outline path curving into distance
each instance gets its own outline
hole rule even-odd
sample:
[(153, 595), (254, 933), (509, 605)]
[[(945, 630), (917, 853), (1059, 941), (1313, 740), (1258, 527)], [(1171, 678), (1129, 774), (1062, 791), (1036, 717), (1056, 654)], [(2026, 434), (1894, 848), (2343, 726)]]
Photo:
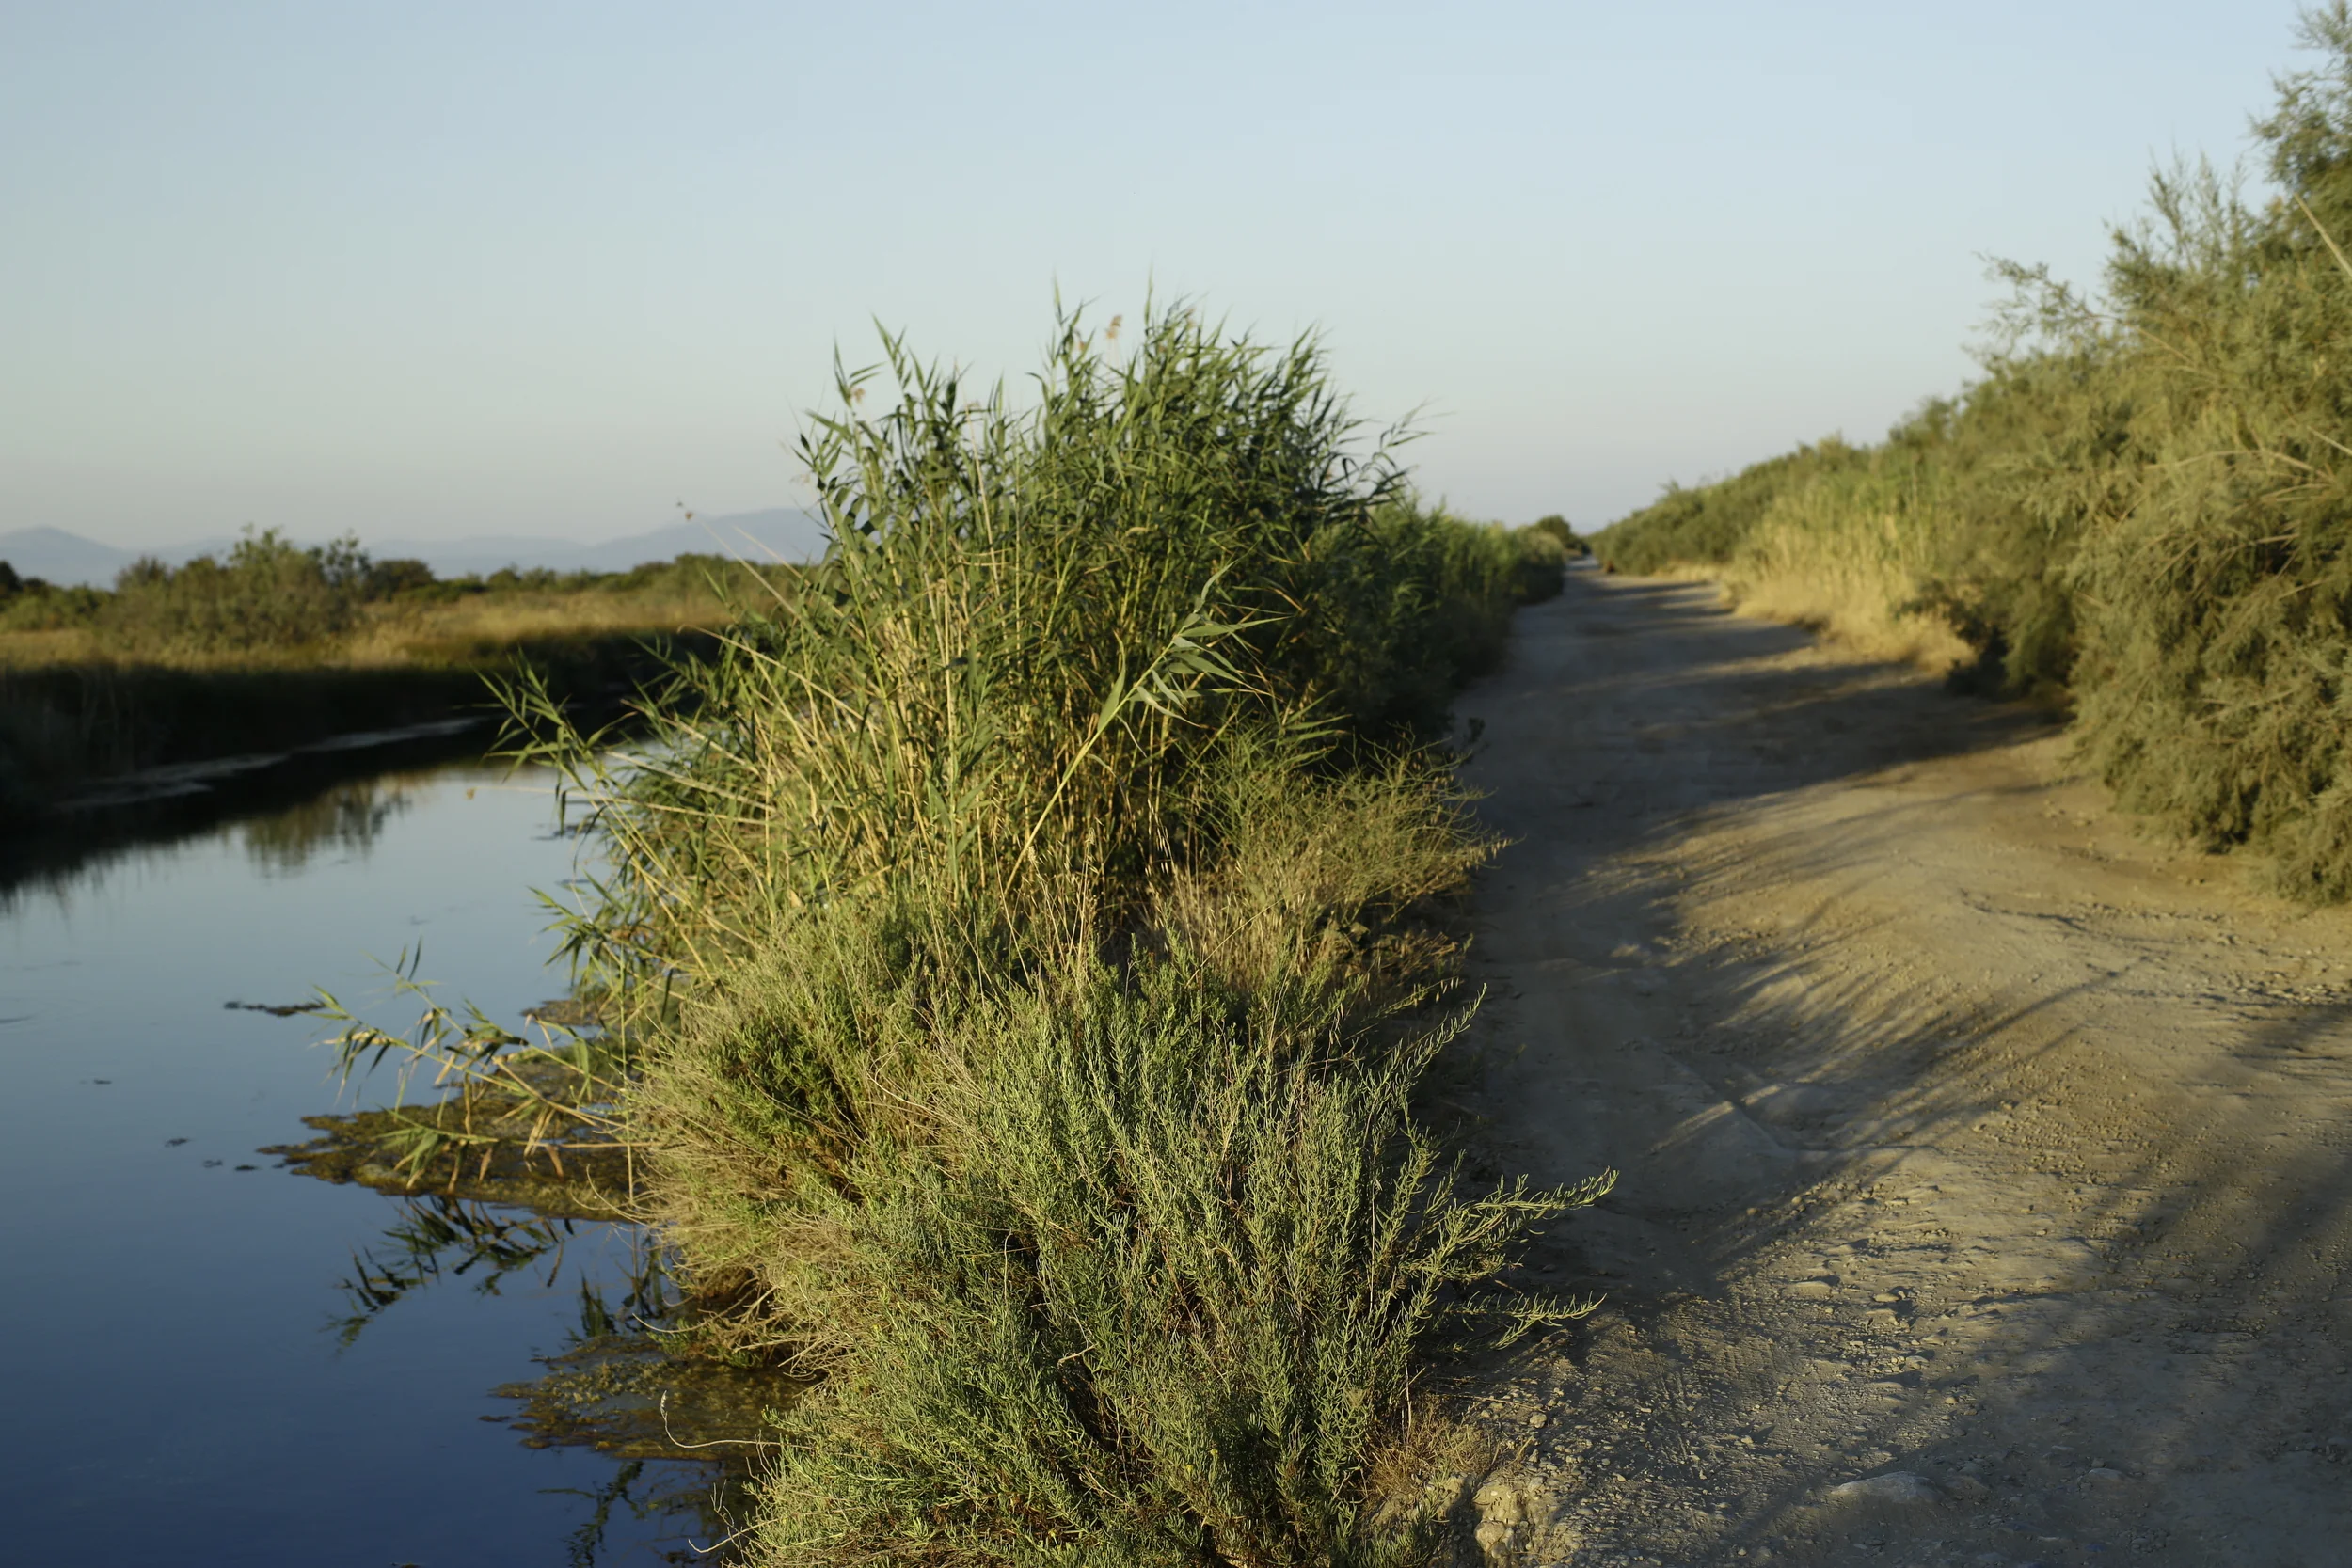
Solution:
[(2068, 767), (2065, 741), (2046, 718), (1946, 693), (1939, 681), (1719, 610), (1711, 586), (1578, 574), (1562, 598), (1519, 613), (1511, 664), (1458, 705), (1485, 732), (1469, 775), (1488, 823), (1516, 841), (1481, 879), (1472, 974), (1487, 988), (1477, 1144), (1494, 1169), (1566, 1181), (1605, 1164), (1624, 1173), (1611, 1200), (1557, 1227), (1534, 1259), (1542, 1281), (1610, 1292), (1589, 1323), (1490, 1372), (1481, 1406), (1525, 1448), (1478, 1496), (1489, 1559), (1534, 1564), (2161, 1564), (2321, 1568), (2352, 1560), (2352, 912), (2303, 910), (2253, 892), (2247, 867), (2144, 836)]

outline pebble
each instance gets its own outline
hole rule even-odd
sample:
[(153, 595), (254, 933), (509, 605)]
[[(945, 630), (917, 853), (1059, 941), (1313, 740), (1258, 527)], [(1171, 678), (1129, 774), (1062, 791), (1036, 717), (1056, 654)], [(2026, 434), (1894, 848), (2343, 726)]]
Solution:
[(1829, 1489), (1827, 1496), (1834, 1502), (1915, 1505), (1939, 1501), (1944, 1495), (1940, 1488), (1924, 1477), (1913, 1472), (1899, 1471), (1841, 1483)]

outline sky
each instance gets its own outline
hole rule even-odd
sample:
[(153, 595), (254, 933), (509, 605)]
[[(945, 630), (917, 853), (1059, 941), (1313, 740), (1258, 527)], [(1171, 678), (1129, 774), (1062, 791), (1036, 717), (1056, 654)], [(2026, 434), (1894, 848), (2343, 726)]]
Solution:
[(2180, 154), (2238, 159), (2277, 71), (2296, 66), (2292, 0), (1549, 4), (818, 5), (427, 3), (0, 2), (0, 531), (51, 525), (133, 548), (275, 526), (294, 535), (449, 539), (497, 531), (598, 540), (703, 515), (806, 502), (789, 449), (805, 417), (828, 405), (834, 357), (871, 362), (879, 323), (928, 357), (1017, 380), (1040, 363), (1058, 294), (1101, 320), (1181, 295), (1264, 338), (1320, 331), (1338, 384), (1375, 426), (1419, 411), (1418, 485), (1473, 516), (1599, 525), (1656, 495), (1832, 433), (1872, 440), (1925, 396), (1959, 389), (1996, 294), (1984, 258), (2008, 256), (2095, 282), (2108, 227), (2137, 214), (2151, 168)]

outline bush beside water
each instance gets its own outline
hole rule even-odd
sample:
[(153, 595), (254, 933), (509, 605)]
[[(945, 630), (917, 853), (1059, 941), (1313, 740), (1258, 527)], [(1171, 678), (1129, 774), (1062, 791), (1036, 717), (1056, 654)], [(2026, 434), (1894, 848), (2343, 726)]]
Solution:
[[(277, 531), (248, 530), (224, 559), (203, 554), (176, 569), (147, 557), (119, 572), (113, 591), (24, 579), (0, 561), (0, 666), (68, 662), (132, 662), (185, 668), (431, 662), (456, 631), (474, 641), (508, 640), (519, 629), (543, 630), (530, 612), (553, 606), (565, 624), (600, 630), (612, 610), (654, 625), (674, 611), (707, 620), (749, 595), (764, 598), (792, 591), (802, 569), (691, 554), (614, 573), (505, 568), (487, 574), (438, 579), (423, 561), (373, 559), (353, 536), (324, 546), (296, 546)], [(78, 641), (11, 649), (8, 635), (59, 634)], [(469, 618), (450, 613), (460, 607), (477, 611)]]
[(1278, 350), (1226, 337), (1182, 311), (1153, 317), (1124, 358), (1067, 323), (1031, 410), (1018, 414), (888, 345), (898, 402), (868, 418), (858, 375), (803, 447), (835, 545), (798, 597), (737, 628), (720, 657), (681, 667), (647, 703), (648, 745), (624, 763), (525, 685), (515, 705), (600, 831), (611, 866), (569, 939), (636, 1071), (627, 1111), (650, 1169), (644, 1193), (692, 1288), (692, 1343), (824, 1376), (787, 1418), (746, 1549), (756, 1562), (1399, 1563), (1429, 1560), (1446, 1522), (1422, 1513), (1411, 1457), (1441, 1430), (1407, 1414), (1417, 1360), (1437, 1347), (1565, 1322), (1587, 1304), (1507, 1291), (1495, 1279), (1523, 1229), (1604, 1191), (1475, 1190), (1412, 1119), (1414, 1085), (1465, 1016), (1432, 910), (1486, 854), (1436, 752), (1453, 687), (1497, 657), (1514, 599), (1558, 591), (1565, 548), (1552, 534), (1472, 526), (1413, 501), (1385, 447), (1361, 443), (1311, 342)]
[(2283, 892), (2327, 901), (2352, 895), (2352, 385), (2342, 368), (2352, 361), (2352, 9), (2341, 1), (2305, 13), (2302, 40), (2323, 56), (2315, 69), (2280, 78), (2278, 106), (2256, 126), (2278, 194), (2261, 201), (2202, 165), (2159, 174), (2145, 218), (2115, 233), (2103, 298), (2087, 302), (2034, 268), (2001, 267), (2015, 291), (1985, 377), (1955, 402), (1932, 404), (1870, 450), (1824, 441), (1698, 489), (1674, 491), (1598, 535), (1602, 557), (1625, 570), (1706, 569), (1758, 610), (1854, 634), (1895, 653), (1932, 653), (1949, 640), (1964, 685), (2071, 705), (2078, 748), (2124, 804), (2209, 848), (2254, 847)]

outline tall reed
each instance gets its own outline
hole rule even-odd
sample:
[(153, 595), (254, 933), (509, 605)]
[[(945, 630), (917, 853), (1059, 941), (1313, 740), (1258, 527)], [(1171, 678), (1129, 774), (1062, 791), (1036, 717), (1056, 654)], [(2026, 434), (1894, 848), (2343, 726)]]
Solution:
[(1319, 754), (1325, 767), (1437, 736), (1453, 682), (1493, 658), (1509, 609), (1519, 547), (1508, 537), (1408, 503), (1387, 439), (1361, 448), (1311, 341), (1278, 351), (1222, 336), (1182, 310), (1153, 318), (1136, 353), (1118, 360), (1068, 323), (1030, 410), (1021, 412), (884, 342), (898, 401), (878, 418), (856, 415), (875, 372), (841, 375), (843, 415), (818, 420), (803, 447), (834, 545), (801, 595), (740, 625), (723, 657), (683, 668), (644, 705), (651, 735), (623, 775), (527, 686), (514, 694), (524, 723), (590, 806), (615, 852), (591, 917), (573, 927), (576, 950), (600, 978), (712, 974), (754, 948), (771, 925), (825, 899), (947, 888), (1009, 931), (1061, 913), (1118, 919), (1161, 864), (1198, 851), (1213, 828), (1198, 792), (1209, 762), (1242, 734)]
[(1604, 1190), (1471, 1192), (1412, 1123), (1412, 1086), (1459, 1022), (1441, 933), (1421, 916), (1485, 855), (1434, 752), (1452, 686), (1496, 656), (1514, 595), (1558, 585), (1559, 551), (1413, 503), (1385, 438), (1362, 444), (1311, 341), (1267, 349), (1178, 309), (1153, 314), (1131, 354), (1065, 320), (1032, 404), (1019, 410), (884, 341), (896, 401), (862, 415), (874, 375), (841, 374), (842, 412), (816, 422), (803, 447), (834, 545), (801, 594), (739, 626), (718, 659), (680, 668), (644, 701), (650, 740), (620, 760), (527, 684), (513, 694), (528, 753), (556, 762), (602, 838), (608, 868), (569, 925), (574, 954), (632, 1043), (631, 1133), (649, 1152), (649, 1201), (696, 1288), (701, 1342), (825, 1373), (825, 1387), (791, 1418), (753, 1537), (760, 1561), (1388, 1563), (1427, 1555), (1441, 1522), (1380, 1508), (1378, 1455), (1402, 1439), (1416, 1355), (1451, 1334), (1509, 1334), (1574, 1317), (1586, 1304), (1503, 1293), (1493, 1277), (1521, 1227)]

